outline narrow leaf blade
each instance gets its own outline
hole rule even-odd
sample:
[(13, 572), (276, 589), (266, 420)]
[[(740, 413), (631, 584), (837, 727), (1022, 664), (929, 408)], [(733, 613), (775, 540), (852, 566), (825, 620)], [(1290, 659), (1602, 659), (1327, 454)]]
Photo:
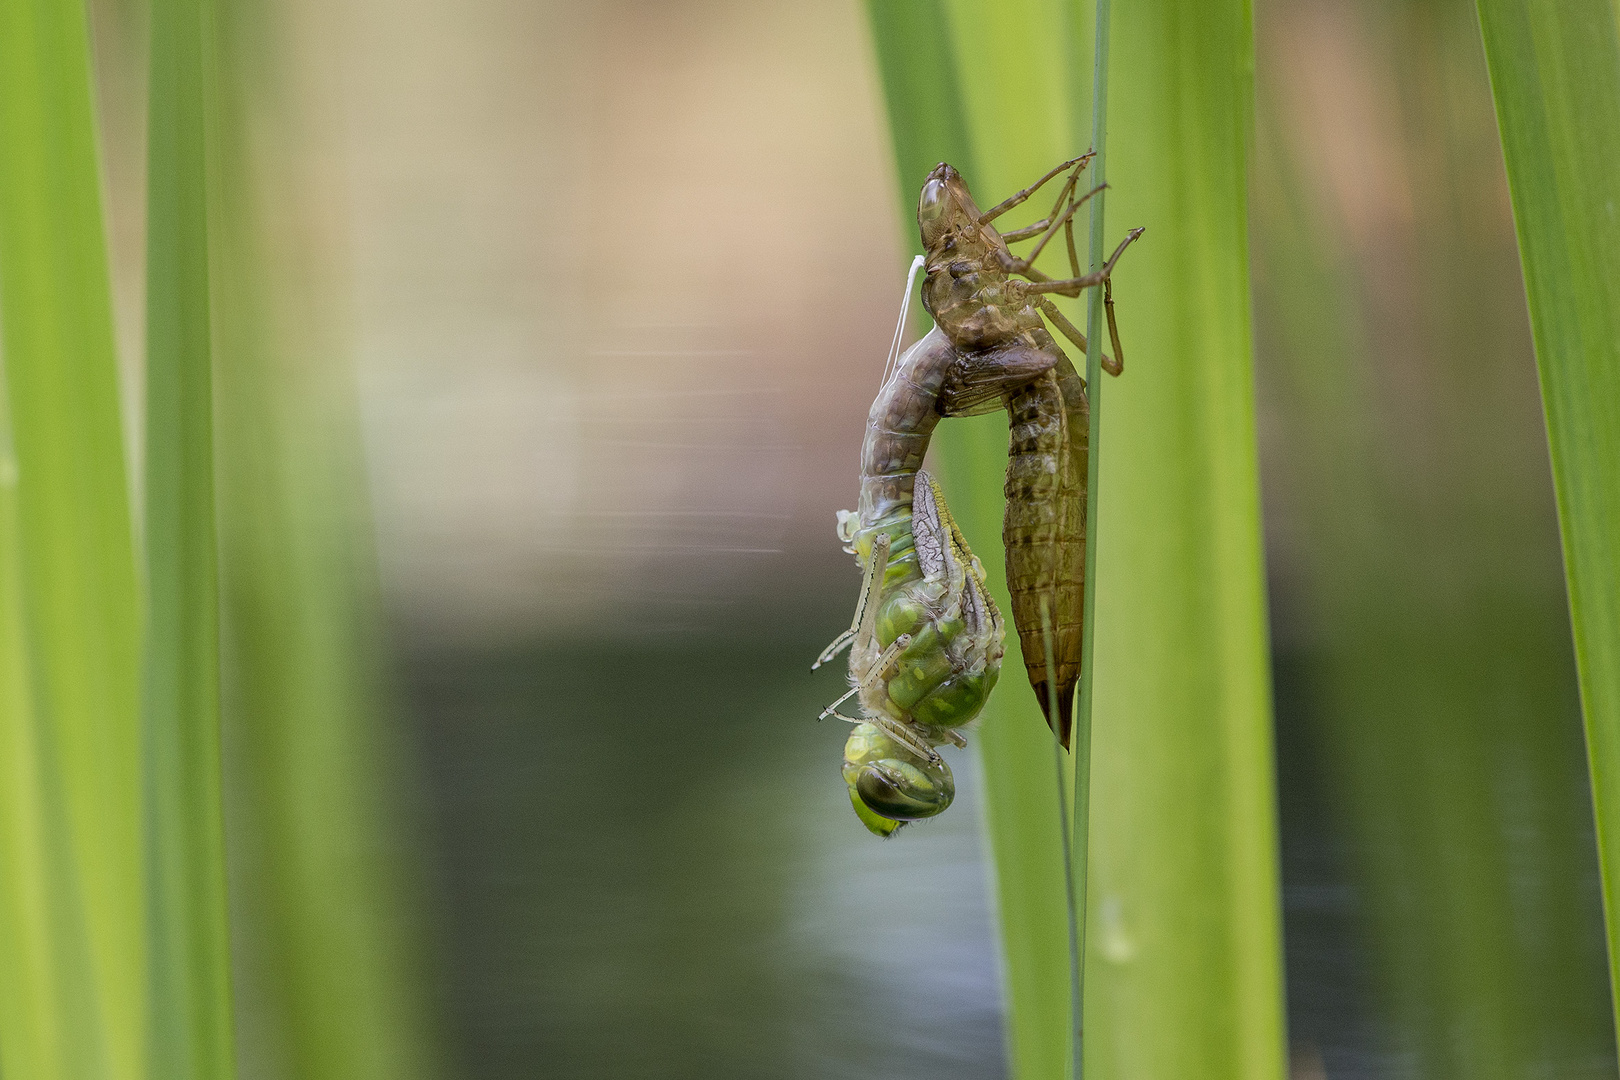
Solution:
[(1585, 716), (1613, 979), (1620, 950), (1620, 688), (1620, 209), (1620, 34), (1615, 7), (1603, 0), (1534, 5), (1520, 0), (1479, 0), (1478, 7), (1511, 193), (1542, 393), (1561, 528), (1578, 673)]
[(1242, 1), (1157, 0), (1116, 6), (1112, 19), (1108, 218), (1117, 232), (1144, 225), (1148, 232), (1120, 264), (1113, 289), (1132, 365), (1107, 387), (1101, 441), (1093, 794), (1093, 847), (1088, 974), (1088, 1070), (1111, 1077), (1278, 1078), (1285, 1072), (1268, 648), (1258, 483), (1247, 250), (1247, 172), (1251, 140), (1253, 43), (1249, 6)]
[[(51, 879), (54, 913), (65, 920), (55, 959), (62, 974), (64, 1051), (77, 1075), (137, 1077), (143, 1066), (144, 990), (140, 834), (138, 697), (140, 614), (121, 429), (84, 5), (73, 0), (5, 0), (0, 3), (0, 334), (16, 468), (16, 567), (48, 820), (61, 823), (46, 857), (61, 860)], [(11, 1075), (10, 1032), (0, 1032), (0, 1052)]]
[(217, 549), (214, 517), (207, 121), (213, 21), (206, 0), (156, 0), (152, 3), (148, 177), (146, 499), (148, 618), (143, 692), (151, 1003), (150, 1076), (182, 1080), (227, 1080), (234, 1074), (220, 752)]

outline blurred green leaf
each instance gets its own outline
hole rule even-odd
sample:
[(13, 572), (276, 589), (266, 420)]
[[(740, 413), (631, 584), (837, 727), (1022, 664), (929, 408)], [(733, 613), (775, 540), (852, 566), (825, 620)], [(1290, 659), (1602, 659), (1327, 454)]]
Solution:
[(301, 1080), (404, 1080), (437, 1074), (436, 1051), (417, 950), (424, 948), (407, 874), (408, 815), (401, 812), (400, 750), (387, 726), (379, 649), (380, 623), (351, 368), (325, 329), (320, 261), (305, 190), (295, 181), (297, 144), (262, 124), (267, 113), (294, 130), (300, 123), (280, 8), (253, 0), (219, 0), (218, 196), (213, 261), (224, 691), (233, 916), (244, 1024), (242, 1065)]
[[(998, 880), (997, 902), (1007, 972), (1009, 1050), (1014, 1077), (1064, 1076), (1071, 1065), (1072, 1018), (1067, 885), (1060, 833), (1072, 800), (1057, 788), (1053, 765), (1054, 738), (1028, 685), (1017, 635), (1009, 630), (1003, 680), (977, 728), (985, 778), (987, 828)], [(1071, 26), (1065, 3), (1035, 0), (992, 5), (955, 0), (948, 6), (960, 91), (966, 106), (975, 171), (963, 174), (983, 205), (990, 206), (1085, 149), (1086, 104), (1072, 101), (1067, 43)], [(943, 424), (936, 441), (954, 512), (986, 566), (1002, 611), (1010, 611), (1001, 538), (1008, 437), (1004, 413)], [(1034, 199), (1006, 215), (1004, 228), (1012, 229), (1039, 219), (1049, 204)], [(909, 231), (916, 233), (914, 207), (920, 182), (913, 181), (906, 206), (914, 208)], [(1057, 265), (1056, 251), (1047, 260), (1048, 271)], [(1078, 306), (1060, 300), (1077, 319)]]
[(1620, 33), (1615, 6), (1603, 0), (1574, 0), (1558, 4), (1533, 4), (1518, 0), (1479, 0), (1478, 8), (1507, 170), (1538, 364), (1558, 505), (1604, 875), (1612, 976), (1620, 946), (1620, 752), (1620, 208)]
[[(32, 889), (30, 935), (48, 921), (55, 933), (22, 943), (28, 950), (47, 950), (60, 981), (20, 1007), (58, 1010), (56, 1016), (1, 1017), (0, 1059), (8, 1076), (52, 1075), (139, 1077), (144, 1061), (144, 993), (138, 726), (140, 614), (121, 432), (84, 7), (75, 0), (0, 1), (0, 326), (15, 465), (15, 530), (1, 539), (17, 590), (18, 620), (6, 635), (28, 655), (8, 662), (27, 669), (35, 722), (30, 733), (19, 697), (9, 698), (10, 746), (37, 754), (37, 800), (20, 788), (11, 806), (44, 809), (12, 818), (23, 864), (0, 868), (0, 877), (16, 876), (15, 904)], [(44, 951), (6, 961), (1, 979), (46, 977)], [(10, 986), (3, 996), (14, 1003), (42, 988)], [(24, 759), (7, 767), (27, 771)]]
[[(1254, 182), (1257, 302), (1264, 333), (1263, 394), (1272, 400), (1267, 510), (1274, 524), (1280, 709), (1298, 902), (1289, 911), (1294, 1038), (1323, 1052), (1330, 1076), (1345, 1054), (1371, 1052), (1410, 1062), (1414, 1074), (1439, 1078), (1614, 1075), (1587, 800), (1553, 519), (1512, 244), (1473, 12), (1414, 0), (1348, 16), (1307, 3), (1276, 4), (1264, 17), (1262, 162)], [(1324, 149), (1377, 145), (1351, 184), (1322, 171)], [(1357, 74), (1326, 103), (1300, 69), (1320, 69), (1329, 55)], [(1356, 126), (1338, 122), (1374, 102)]]
[(148, 617), (143, 688), (150, 1000), (150, 1076), (176, 1080), (226, 1080), (234, 1074), (220, 756), (217, 548), (214, 516), (207, 121), (213, 60), (213, 17), (207, 0), (154, 0), (151, 7), (148, 191), (145, 543), (148, 567)]
[(63, 861), (50, 855), (61, 842), (59, 822), (52, 823), (45, 793), (45, 763), (31, 690), (21, 586), (16, 505), (17, 472), (4, 413), (0, 408), (0, 1039), (0, 1074), (54, 1080), (67, 1076), (68, 1051), (64, 1009), (68, 995), (60, 965), (80, 930), (66, 918), (66, 892), (51, 873)]

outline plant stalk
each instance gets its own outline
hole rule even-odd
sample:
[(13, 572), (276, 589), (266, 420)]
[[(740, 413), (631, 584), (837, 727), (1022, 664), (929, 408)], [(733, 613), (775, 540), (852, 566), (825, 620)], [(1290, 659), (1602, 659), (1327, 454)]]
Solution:
[[(1053, 728), (1052, 741), (1059, 826), (1062, 842), (1062, 854), (1067, 906), (1072, 1035), (1077, 1046), (1081, 1031), (1081, 984), (1083, 969), (1081, 951), (1081, 918), (1082, 906), (1076, 893), (1073, 844), (1069, 821), (1070, 808), (1065, 797), (1066, 792), (1064, 750)], [(1047, 672), (1057, 672), (1054, 655), (1054, 636), (1048, 599), (1043, 595), (1040, 605), (1043, 645)], [(1059, 716), (1057, 679), (1047, 678), (1048, 716)]]
[[(1097, 573), (1101, 395), (1102, 372), (1103, 292), (1094, 287), (1088, 296), (1086, 374), (1089, 403), (1088, 451), (1081, 675), (1071, 743), (1075, 768), (1070, 869), (1076, 929), (1073, 950), (1076, 966), (1073, 999), (1073, 1076), (1078, 1080), (1084, 1075), (1084, 988), (1087, 917), (1087, 865), (1089, 849), (1091, 742)], [(1091, 160), (1086, 187), (1098, 190), (1090, 202), (1088, 272), (1096, 272), (1104, 263), (1105, 172), (1110, 0), (1096, 0), (1095, 53), (1093, 72)]]
[(153, 0), (151, 15), (148, 173), (146, 498), (147, 620), (143, 698), (149, 1004), (146, 1074), (154, 1080), (230, 1080), (234, 1073), (220, 744), (219, 648), (212, 408), (208, 123), (213, 65), (211, 0)]

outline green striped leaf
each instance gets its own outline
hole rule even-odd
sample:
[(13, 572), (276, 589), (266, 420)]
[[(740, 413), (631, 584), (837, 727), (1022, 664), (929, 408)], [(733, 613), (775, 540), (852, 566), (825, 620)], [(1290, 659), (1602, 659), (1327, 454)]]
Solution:
[[(1057, 789), (1053, 766), (1053, 739), (1025, 682), (1016, 635), (1009, 635), (1002, 684), (985, 708), (976, 732), (986, 784), (986, 826), (994, 859), (1008, 1010), (1007, 1047), (1015, 1077), (1061, 1076), (1069, 1058), (1070, 976), (1060, 809), (1066, 802)], [(981, 127), (999, 108), (993, 74), (977, 64), (965, 65), (959, 78), (950, 4), (933, 2), (873, 0), (868, 5), (882, 70), (896, 154), (903, 232), (915, 251), (921, 252), (915, 217), (916, 196), (928, 171), (941, 160), (957, 166), (978, 194), (993, 201), (1023, 186), (1065, 157), (1060, 130), (1004, 161), (992, 146), (987, 171), (980, 168), (969, 138), (970, 115), (979, 114)], [(942, 424), (934, 441), (954, 516), (986, 568), (997, 604), (1010, 612), (1000, 537), (1004, 502), (1002, 487), (1007, 449), (1006, 419), (993, 415)], [(1043, 111), (1039, 101), (1034, 108), (1012, 108), (1015, 120)], [(1035, 219), (1020, 207), (1008, 228)]]
[(146, 637), (144, 706), (150, 1002), (149, 1075), (177, 1080), (226, 1080), (234, 1074), (220, 757), (217, 549), (214, 513), (209, 232), (208, 114), (214, 65), (212, 6), (205, 0), (154, 0), (151, 11), (148, 189), (145, 542), (148, 570), (148, 631)]
[(1088, 1069), (1108, 1077), (1280, 1077), (1284, 1073), (1279, 907), (1267, 634), (1255, 430), (1246, 207), (1253, 103), (1253, 45), (1249, 5), (1239, 0), (1158, 0), (1114, 7), (1109, 113), (1108, 216), (1113, 230), (1145, 225), (1148, 233), (1121, 264), (1114, 286), (1129, 363), (1123, 376), (1104, 387), (1097, 595)]
[(380, 611), (365, 503), (352, 367), (324, 329), (315, 258), (310, 258), (308, 193), (293, 181), (293, 153), (259, 122), (268, 100), (278, 104), (277, 119), (296, 129), (298, 94), (286, 85), (290, 58), (264, 46), (282, 39), (283, 8), (257, 0), (214, 0), (219, 19), (218, 205), (212, 251), (216, 357), (225, 719), (232, 747), (226, 780), (233, 804), (232, 911), (248, 944), (237, 963), (256, 1004), (254, 1029), (289, 1076), (305, 1080), (405, 1080), (438, 1074), (434, 1036), (416, 953), (420, 942), (404, 855), (414, 834), (389, 796), (400, 789), (400, 747), (391, 740), (381, 688)]
[(1520, 0), (1479, 0), (1478, 8), (1512, 198), (1554, 474), (1597, 820), (1612, 973), (1620, 952), (1620, 715), (1620, 170), (1620, 30), (1614, 5), (1603, 0), (1572, 0), (1557, 4), (1533, 4)]
[(143, 1067), (144, 995), (138, 707), (140, 614), (121, 431), (84, 6), (76, 0), (3, 0), (0, 4), (0, 328), (15, 479), (15, 515), (1, 540), (0, 573), (10, 578), (6, 656), (0, 664), (29, 674), (6, 692), (6, 748), (21, 755), (5, 765), (21, 786), (7, 790), (8, 865), (0, 868), (8, 903), (31, 915), (5, 935), (9, 946), (25, 952), (0, 958), (0, 1001), (12, 1005), (0, 1021), (0, 1068), (9, 1076), (139, 1077)]

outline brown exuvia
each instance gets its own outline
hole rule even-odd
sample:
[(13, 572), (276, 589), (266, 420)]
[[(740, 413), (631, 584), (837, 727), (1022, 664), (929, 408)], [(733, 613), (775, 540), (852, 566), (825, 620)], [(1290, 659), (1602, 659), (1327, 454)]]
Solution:
[[(1072, 724), (1072, 704), (1081, 664), (1089, 407), (1084, 380), (1047, 330), (1047, 320), (1084, 353), (1087, 340), (1044, 294), (1079, 295), (1085, 288), (1108, 283), (1115, 261), (1143, 229), (1132, 230), (1098, 272), (1081, 275), (1073, 241), (1073, 214), (1095, 191), (1074, 194), (1089, 155), (1059, 165), (1036, 183), (988, 211), (980, 212), (959, 172), (943, 162), (930, 173), (920, 195), (918, 217), (927, 268), (922, 301), (956, 354), (937, 401), (940, 415), (969, 415), (1002, 407), (1009, 413), (1010, 434), (1003, 533), (1009, 591), (1029, 681), (1050, 724), (1067, 748)], [(1001, 234), (990, 223), (1065, 170), (1070, 173), (1049, 216), (1025, 229)], [(1032, 266), (1041, 249), (1062, 230), (1073, 276), (1054, 281)], [(1101, 356), (1102, 368), (1117, 376), (1121, 368), (1110, 293), (1106, 299), (1115, 358)], [(1040, 608), (1043, 596), (1049, 608), (1055, 671), (1048, 671)], [(1025, 259), (1012, 255), (1007, 243), (1039, 237), (1035, 247)], [(1050, 715), (1054, 696), (1058, 715)]]

